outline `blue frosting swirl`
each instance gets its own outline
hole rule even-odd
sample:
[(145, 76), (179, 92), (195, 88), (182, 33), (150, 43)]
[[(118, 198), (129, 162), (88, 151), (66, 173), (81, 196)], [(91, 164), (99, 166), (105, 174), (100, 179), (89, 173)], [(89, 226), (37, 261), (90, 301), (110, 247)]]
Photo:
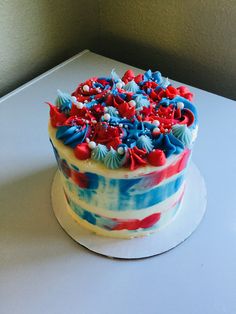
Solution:
[(71, 109), (72, 105), (72, 101), (71, 96), (70, 94), (66, 93), (63, 92), (58, 89), (57, 91), (58, 95), (56, 99), (56, 105), (61, 111), (65, 113), (69, 113)]
[(160, 134), (158, 138), (152, 142), (154, 147), (155, 148), (163, 150), (167, 158), (173, 154), (178, 154), (184, 150), (184, 146), (182, 142), (175, 137), (172, 133), (169, 133), (165, 134)]
[(193, 104), (188, 100), (185, 98), (181, 96), (176, 96), (173, 100), (175, 103), (182, 102), (184, 103), (184, 107), (185, 109), (189, 109), (193, 114), (194, 116), (194, 120), (193, 124), (188, 128), (190, 129), (194, 129), (198, 123), (198, 113), (196, 108), (194, 104)]
[(80, 127), (82, 126), (62, 126), (58, 127), (56, 134), (56, 138), (61, 140), (65, 143), (64, 144), (69, 146), (73, 148), (77, 147), (76, 146), (84, 141), (88, 130), (88, 126), (87, 124), (85, 128)]
[(192, 138), (192, 134), (187, 125), (181, 125), (177, 124), (172, 127), (172, 132), (174, 136), (184, 144), (184, 146), (189, 147), (191, 144)]
[(109, 114), (110, 114), (111, 117), (117, 117), (119, 116), (119, 112), (118, 111), (115, 107), (111, 106), (107, 106), (106, 108), (105, 106), (105, 112)]
[(121, 157), (118, 153), (117, 151), (116, 151), (111, 147), (110, 151), (107, 154), (104, 159), (104, 163), (106, 167), (112, 169), (116, 169), (121, 167)]
[(98, 144), (93, 150), (91, 155), (92, 159), (99, 161), (103, 161), (108, 152), (108, 150), (106, 146), (101, 144)]
[(151, 152), (153, 150), (153, 146), (152, 141), (147, 135), (141, 135), (137, 141), (137, 147), (141, 149), (145, 149), (147, 152)]
[(135, 93), (140, 89), (139, 87), (134, 80), (132, 80), (126, 84), (123, 88), (125, 90), (129, 92), (131, 92)]
[(150, 106), (150, 102), (148, 101), (147, 97), (146, 97), (142, 95), (138, 95), (138, 96), (134, 98), (136, 99), (134, 99), (136, 103), (136, 110), (142, 110), (144, 106), (145, 107), (149, 107)]

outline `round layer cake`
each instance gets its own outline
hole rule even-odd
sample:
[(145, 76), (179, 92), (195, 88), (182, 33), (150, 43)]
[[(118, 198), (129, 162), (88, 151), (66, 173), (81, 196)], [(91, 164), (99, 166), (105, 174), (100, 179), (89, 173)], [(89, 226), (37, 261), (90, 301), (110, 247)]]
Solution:
[(58, 91), (58, 96), (54, 104), (49, 103), (50, 109), (49, 135), (58, 164), (68, 212), (82, 226), (100, 235), (112, 237), (130, 238), (146, 235), (157, 231), (171, 223), (181, 209), (181, 202), (184, 196), (186, 170), (189, 162), (193, 145), (197, 135), (198, 125), (196, 109), (192, 102), (192, 95), (186, 87), (173, 87), (167, 79), (162, 78), (160, 72), (147, 71), (143, 74), (135, 75), (130, 69), (120, 78), (113, 69), (109, 77), (94, 77), (80, 84), (72, 95)]

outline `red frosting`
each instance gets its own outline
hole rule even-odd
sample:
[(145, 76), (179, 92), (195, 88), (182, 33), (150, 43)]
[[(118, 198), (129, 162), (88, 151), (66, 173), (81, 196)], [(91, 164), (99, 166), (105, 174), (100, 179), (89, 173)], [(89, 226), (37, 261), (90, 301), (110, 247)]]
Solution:
[(118, 223), (117, 224), (114, 228), (113, 226), (113, 230), (122, 230), (124, 229), (129, 230), (135, 230), (141, 228), (145, 229), (148, 228), (152, 227), (154, 224), (158, 222), (161, 216), (161, 213), (156, 213), (154, 214), (153, 214), (140, 220), (139, 219), (127, 220), (114, 220)]
[(78, 145), (74, 148), (74, 153), (76, 157), (80, 160), (85, 160), (90, 158), (91, 156), (91, 151), (87, 143), (83, 143)]
[(126, 84), (130, 81), (134, 79), (135, 77), (134, 72), (131, 70), (127, 70), (122, 78), (122, 81)]
[(110, 148), (111, 147), (113, 147), (115, 150), (119, 144), (121, 144), (120, 134), (121, 135), (122, 134), (122, 130), (119, 128), (115, 128), (106, 124), (105, 122), (100, 122), (102, 123), (97, 123), (94, 128), (94, 132), (91, 136), (91, 140), (101, 144), (105, 145)]
[(62, 126), (67, 119), (67, 116), (63, 113), (59, 112), (58, 108), (49, 103), (47, 103), (50, 107), (50, 118), (51, 124), (53, 127), (57, 127)]
[(72, 172), (71, 177), (74, 182), (80, 187), (83, 188), (87, 188), (89, 185), (89, 180), (87, 176), (83, 173), (78, 172), (74, 170), (72, 170)]
[(146, 150), (142, 149), (140, 149), (135, 146), (135, 147), (131, 149), (130, 147), (128, 150), (129, 154), (128, 161), (130, 169), (130, 170), (134, 170), (140, 167), (141, 166), (145, 166), (147, 163), (145, 159), (143, 158), (145, 158), (147, 154)]
[(147, 158), (150, 164), (154, 166), (161, 166), (165, 164), (166, 160), (166, 159), (165, 155), (163, 151), (158, 149), (156, 149), (154, 150), (148, 154)]

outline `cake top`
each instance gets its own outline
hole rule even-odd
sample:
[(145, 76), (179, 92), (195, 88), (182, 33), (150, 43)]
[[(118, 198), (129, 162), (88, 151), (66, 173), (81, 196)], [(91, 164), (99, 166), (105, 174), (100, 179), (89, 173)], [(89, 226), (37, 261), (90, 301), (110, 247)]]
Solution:
[(196, 136), (197, 126), (197, 114), (196, 109), (192, 102), (193, 95), (187, 87), (181, 86), (176, 88), (171, 85), (168, 79), (163, 78), (159, 71), (153, 72), (149, 70), (143, 74), (135, 75), (132, 70), (127, 70), (121, 79), (113, 69), (109, 77), (93, 77), (80, 84), (72, 95), (58, 91), (58, 95), (54, 105), (50, 103), (50, 120), (52, 127), (56, 128), (56, 138), (72, 149), (76, 157), (81, 160), (92, 159), (103, 163), (107, 168), (115, 169), (127, 166), (131, 170), (150, 164), (154, 166), (161, 166), (165, 164), (167, 158), (173, 154), (179, 154), (184, 150), (190, 148)]

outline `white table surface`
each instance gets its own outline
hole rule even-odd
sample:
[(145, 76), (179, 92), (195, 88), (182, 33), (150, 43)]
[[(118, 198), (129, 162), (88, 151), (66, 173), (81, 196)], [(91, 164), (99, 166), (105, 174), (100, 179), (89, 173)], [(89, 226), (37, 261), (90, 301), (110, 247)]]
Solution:
[(206, 215), (200, 226), (189, 239), (176, 248), (164, 254), (152, 258), (133, 261), (112, 260), (90, 252), (73, 241), (60, 227), (53, 214), (50, 201), (51, 184), (56, 165), (47, 134), (48, 108), (43, 102), (55, 100), (57, 88), (71, 93), (78, 83), (94, 75), (108, 75), (113, 67), (121, 75), (130, 66), (98, 55), (88, 51), (85, 51), (4, 97), (0, 100), (0, 138), (1, 142), (0, 159), (0, 314), (59, 314), (63, 313), (96, 314), (211, 314), (236, 313), (236, 159), (236, 102), (192, 87), (200, 115), (200, 133), (194, 150), (193, 159), (200, 169), (206, 181), (208, 192), (208, 202)]

